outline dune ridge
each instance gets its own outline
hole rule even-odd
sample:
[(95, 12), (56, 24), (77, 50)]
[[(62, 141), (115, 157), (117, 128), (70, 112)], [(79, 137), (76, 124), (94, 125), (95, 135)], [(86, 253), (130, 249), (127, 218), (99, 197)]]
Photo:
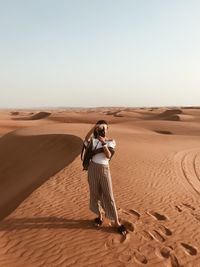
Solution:
[(10, 114), (15, 115), (15, 117), (11, 119), (16, 120), (40, 120), (46, 118), (52, 114), (50, 112), (46, 112), (42, 111), (34, 114), (34, 112), (29, 112), (27, 117), (27, 114), (26, 114), (22, 117), (16, 117), (16, 115), (22, 115), (18, 112), (13, 112)]

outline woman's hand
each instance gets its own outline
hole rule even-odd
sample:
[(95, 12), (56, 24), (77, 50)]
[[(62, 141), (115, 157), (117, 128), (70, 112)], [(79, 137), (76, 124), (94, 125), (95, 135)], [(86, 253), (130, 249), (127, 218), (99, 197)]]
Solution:
[(111, 158), (111, 153), (108, 148), (106, 142), (106, 137), (98, 136), (98, 140), (102, 143), (105, 156), (109, 159)]
[(103, 144), (107, 143), (106, 142), (105, 143), (106, 139), (107, 138), (100, 136), (98, 136), (98, 140)]

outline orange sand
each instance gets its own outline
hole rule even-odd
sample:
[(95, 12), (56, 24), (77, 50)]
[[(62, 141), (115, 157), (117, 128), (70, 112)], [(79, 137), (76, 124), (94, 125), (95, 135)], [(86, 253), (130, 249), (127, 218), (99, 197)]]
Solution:
[[(0, 267), (64, 267), (68, 266), (87, 267), (139, 267), (143, 266), (156, 267), (200, 267), (200, 122), (200, 109), (190, 108), (151, 108), (142, 109), (126, 108), (97, 108), (99, 109), (39, 110), (4, 110), (0, 111), (0, 258)], [(98, 119), (106, 119), (109, 123), (109, 130), (108, 135), (116, 140), (117, 146), (116, 152), (110, 164), (112, 176), (114, 193), (120, 219), (127, 227), (129, 231), (126, 237), (121, 237), (111, 225), (106, 219), (101, 229), (95, 229), (92, 222), (94, 216), (88, 209), (89, 195), (86, 172), (82, 171), (80, 156), (82, 140), (89, 129)]]

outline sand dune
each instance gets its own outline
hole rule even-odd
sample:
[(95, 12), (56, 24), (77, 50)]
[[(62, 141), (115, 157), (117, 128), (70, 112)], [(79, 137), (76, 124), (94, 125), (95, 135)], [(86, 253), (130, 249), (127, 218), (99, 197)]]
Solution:
[(34, 135), (20, 136), (17, 131), (6, 135), (0, 139), (0, 159), (1, 163), (0, 170), (0, 185), (1, 183), (0, 192), (1, 196), (0, 205), (0, 219), (11, 212), (15, 208), (32, 192), (50, 177), (74, 160), (74, 159), (80, 152), (80, 147), (82, 143), (81, 139), (78, 137), (70, 135), (57, 134), (57, 135), (49, 133), (48, 135)]
[(168, 121), (162, 120), (158, 122), (151, 120), (147, 120), (142, 122), (140, 121), (138, 121), (134, 122), (134, 126), (141, 127), (145, 129), (146, 131), (158, 133), (162, 134), (163, 133), (164, 134), (168, 132), (170, 134), (186, 136), (200, 136), (200, 124), (196, 122), (176, 121)]
[[(15, 120), (38, 120), (43, 119), (51, 115), (51, 113), (49, 112), (39, 112), (35, 114), (31, 112), (31, 113), (28, 114), (28, 117), (27, 115), (22, 117), (18, 117), (12, 118)], [(19, 115), (19, 113), (16, 114), (16, 111), (15, 114), (15, 115)], [(13, 113), (12, 115), (14, 115)]]
[(17, 111), (10, 112), (12, 113), (10, 114), (15, 116), (20, 114), (19, 113), (18, 111)]
[(45, 118), (51, 115), (51, 113), (47, 112), (41, 112), (37, 113), (31, 116), (30, 119), (32, 120), (36, 120)]
[[(7, 267), (37, 267), (41, 266), (62, 267), (72, 266), (77, 267), (138, 267), (142, 266), (157, 267), (200, 267), (200, 234), (199, 230), (200, 218), (200, 126), (199, 122), (200, 114), (199, 109), (175, 108), (138, 109), (124, 108), (99, 108), (101, 109), (53, 110), (47, 110), (52, 115), (40, 120), (12, 120), (21, 115), (2, 112), (0, 116), (2, 138), (0, 138), (0, 214), (1, 218), (0, 227), (0, 266)], [(83, 137), (96, 120), (104, 118), (109, 121), (109, 135), (115, 139), (117, 143), (116, 152), (110, 164), (113, 182), (114, 194), (120, 219), (126, 226), (129, 232), (126, 237), (121, 237), (105, 218), (102, 228), (98, 230), (94, 227), (93, 222), (94, 215), (88, 209), (89, 195), (86, 172), (82, 171), (80, 153)], [(28, 111), (24, 111), (24, 117), (40, 114), (40, 110), (29, 116)], [(178, 120), (173, 119), (178, 116)]]
[(180, 109), (173, 109), (169, 110), (165, 110), (165, 111), (161, 113), (156, 115), (157, 116), (152, 117), (151, 119), (165, 120), (176, 121), (180, 121), (179, 113), (180, 114), (182, 114), (182, 110)]

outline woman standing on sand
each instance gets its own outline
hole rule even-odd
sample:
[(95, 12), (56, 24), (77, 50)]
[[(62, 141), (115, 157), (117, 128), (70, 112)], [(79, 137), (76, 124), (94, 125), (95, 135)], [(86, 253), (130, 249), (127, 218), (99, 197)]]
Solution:
[(90, 162), (88, 169), (88, 180), (90, 192), (90, 207), (91, 211), (98, 215), (94, 220), (96, 226), (101, 226), (103, 222), (103, 209), (107, 218), (115, 222), (117, 229), (120, 234), (125, 235), (127, 231), (124, 225), (120, 224), (117, 212), (114, 198), (113, 194), (111, 176), (109, 166), (109, 161), (114, 153), (114, 151), (116, 144), (114, 140), (107, 139), (106, 134), (108, 129), (108, 125), (106, 121), (100, 119), (95, 125), (88, 133), (85, 138), (84, 144), (87, 146), (91, 141), (92, 143), (93, 156)]

